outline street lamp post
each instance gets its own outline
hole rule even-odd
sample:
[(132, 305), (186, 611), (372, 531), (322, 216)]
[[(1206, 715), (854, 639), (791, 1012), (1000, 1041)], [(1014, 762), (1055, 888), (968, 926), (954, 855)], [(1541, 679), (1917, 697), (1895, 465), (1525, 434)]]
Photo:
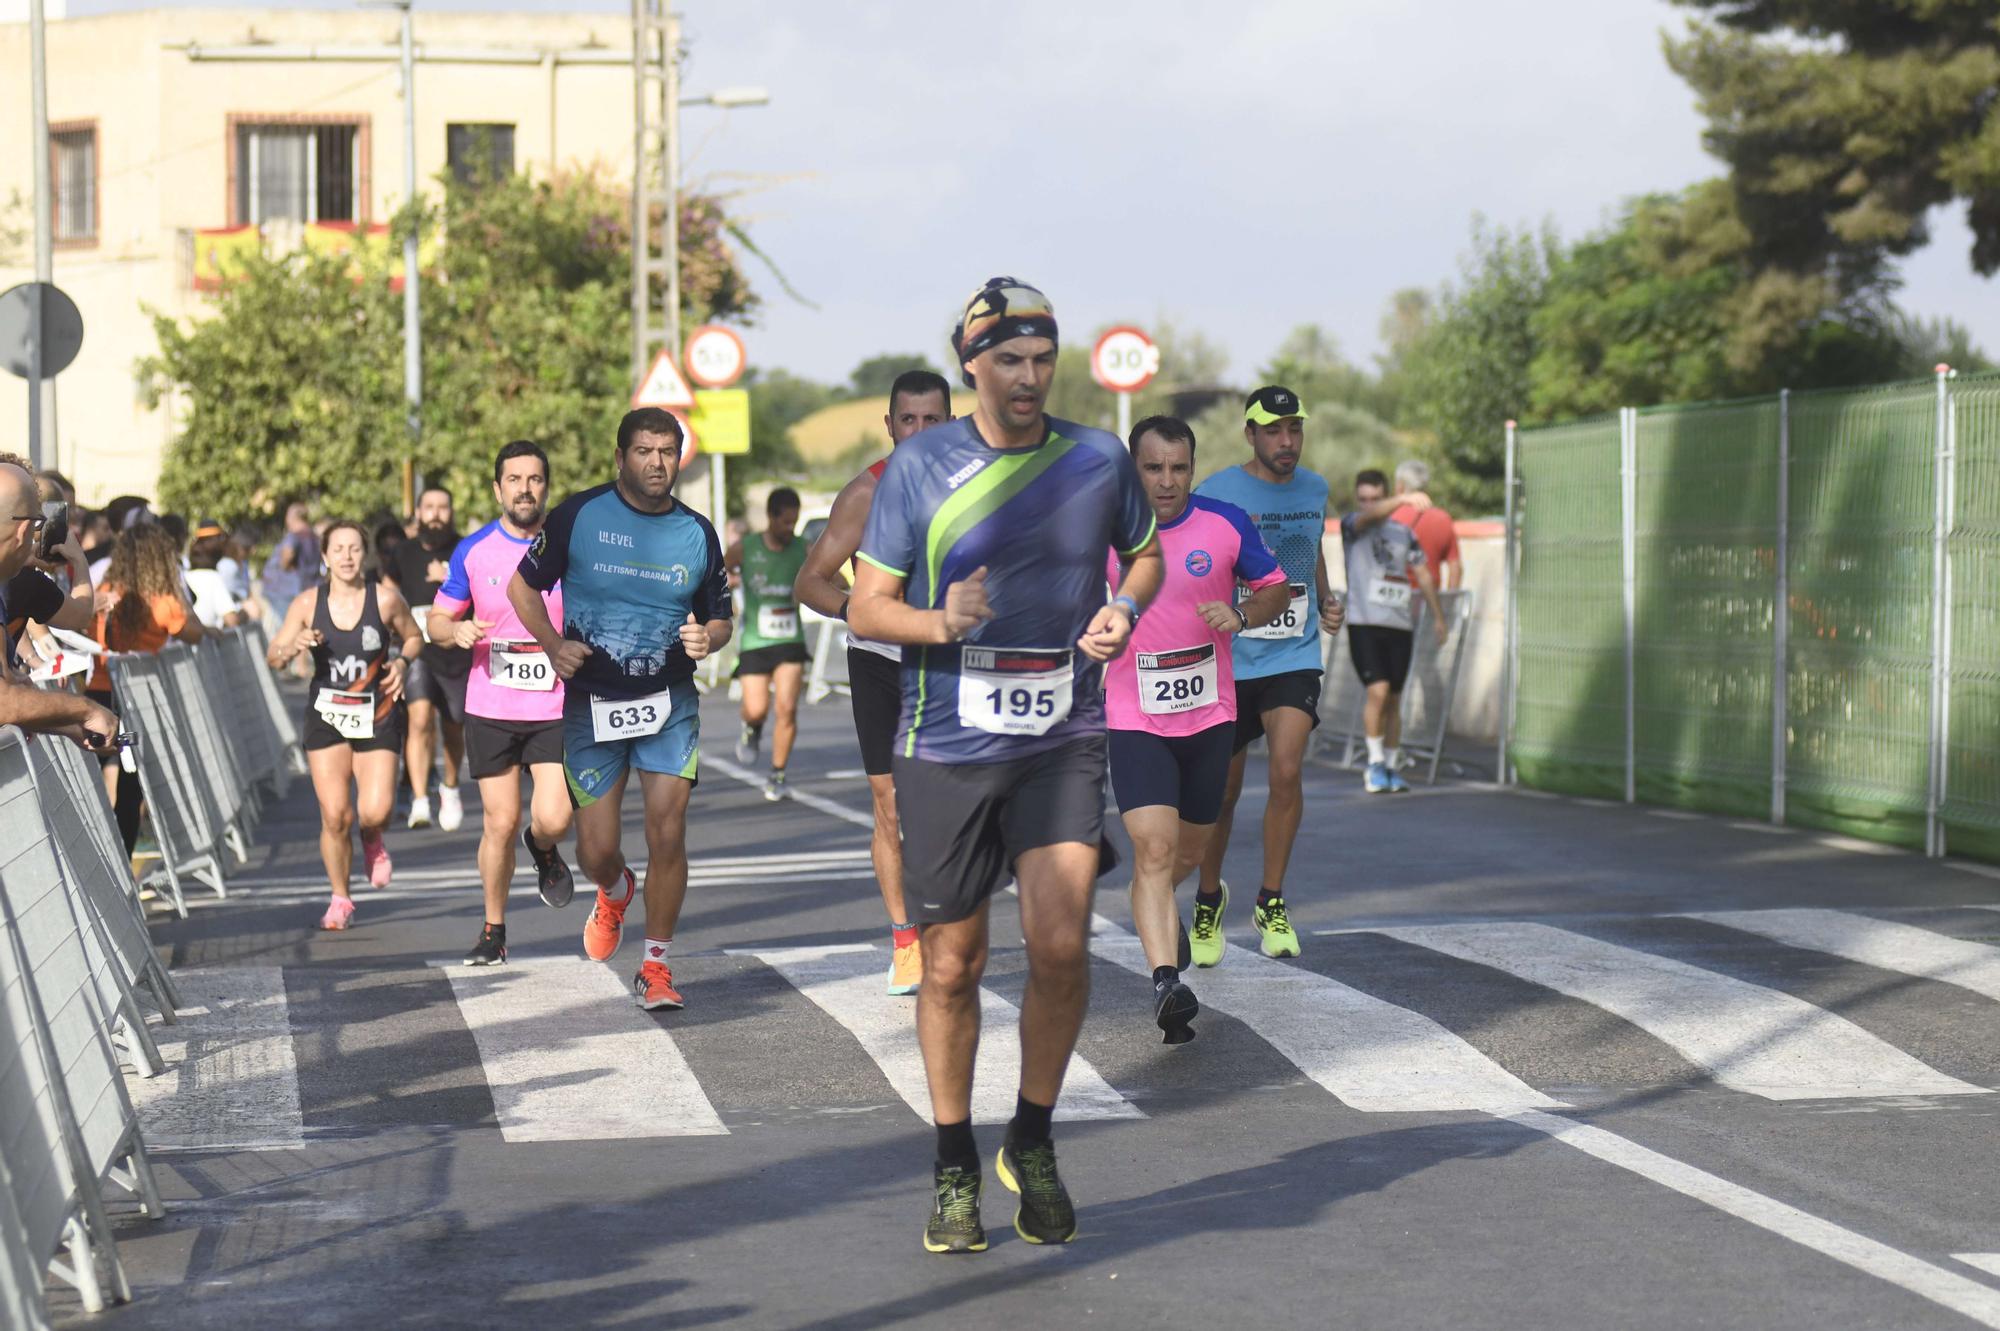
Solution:
[[(422, 367), (417, 215), (411, 211), (411, 228), (403, 243), (404, 275), (404, 384), (406, 404), (406, 451), (400, 471), (404, 512), (415, 512), (415, 449), (421, 433)], [(403, 129), (405, 208), (415, 210), (418, 194), (414, 92), (415, 56), (413, 30), (413, 0), (360, 0), (364, 8), (394, 8), (400, 12), (400, 56)]]

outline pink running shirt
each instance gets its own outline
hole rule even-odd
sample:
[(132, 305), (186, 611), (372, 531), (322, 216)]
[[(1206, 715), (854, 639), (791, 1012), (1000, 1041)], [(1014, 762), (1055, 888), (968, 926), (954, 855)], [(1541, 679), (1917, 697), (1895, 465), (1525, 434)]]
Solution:
[[(461, 540), (450, 558), (447, 578), (441, 585), (433, 603), (437, 609), (456, 615), (470, 606), (471, 617), (492, 624), (485, 638), (475, 644), (465, 706), (468, 714), (491, 720), (532, 723), (559, 721), (563, 715), (563, 683), (550, 672), (553, 687), (529, 690), (496, 683), (490, 669), (493, 642), (529, 643), (524, 659), (531, 665), (539, 652), (509, 601), (506, 589), (531, 540), (512, 537), (497, 519)], [(542, 595), (550, 618), (559, 633), (563, 627), (561, 584)]]
[[(1245, 512), (1231, 504), (1196, 493), (1178, 518), (1157, 528), (1167, 573), (1160, 592), (1142, 615), (1127, 650), (1104, 668), (1108, 728), (1144, 731), (1164, 737), (1188, 736), (1236, 719), (1231, 633), (1217, 632), (1196, 612), (1199, 604), (1215, 601), (1234, 604), (1239, 581), (1254, 591), (1284, 582), (1286, 577)], [(1108, 579), (1115, 587), (1121, 576), (1115, 554), (1107, 563)]]

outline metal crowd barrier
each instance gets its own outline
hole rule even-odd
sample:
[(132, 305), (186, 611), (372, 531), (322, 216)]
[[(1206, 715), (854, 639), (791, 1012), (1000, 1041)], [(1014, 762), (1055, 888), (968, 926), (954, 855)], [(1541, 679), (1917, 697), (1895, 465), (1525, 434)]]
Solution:
[[(1430, 625), (1428, 603), (1419, 602), (1415, 622), (1411, 670), (1400, 700), (1402, 748), (1408, 766), (1428, 761), (1426, 781), (1434, 784), (1447, 742), (1447, 728), (1462, 669), (1475, 603), (1472, 588), (1439, 592), (1440, 605), (1451, 631), (1441, 647)], [(1322, 723), (1315, 733), (1309, 755), (1337, 740), (1342, 746), (1337, 766), (1352, 769), (1365, 752), (1364, 708), (1367, 696), (1353, 670), (1349, 654), (1341, 635), (1328, 636), (1323, 647), (1324, 683), (1320, 711)]]
[(840, 620), (821, 616), (805, 607), (800, 607), (806, 632), (814, 641), (804, 696), (806, 703), (818, 703), (835, 694), (846, 696), (850, 691), (847, 669), (847, 626)]

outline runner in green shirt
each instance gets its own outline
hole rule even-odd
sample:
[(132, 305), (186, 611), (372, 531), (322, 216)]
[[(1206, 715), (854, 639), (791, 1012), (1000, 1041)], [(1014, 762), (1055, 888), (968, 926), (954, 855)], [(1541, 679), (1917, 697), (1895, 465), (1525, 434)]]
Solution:
[(808, 548), (795, 534), (802, 505), (798, 493), (782, 486), (772, 491), (767, 500), (766, 530), (733, 543), (724, 558), (733, 584), (740, 586), (744, 596), (742, 648), (734, 677), (742, 684), (741, 710), (743, 725), (736, 749), (738, 762), (754, 763), (775, 692), (777, 718), (772, 747), (772, 768), (763, 791), (766, 800), (776, 801), (787, 797), (786, 766), (796, 737), (798, 704), (802, 688), (805, 663), (809, 658), (793, 588)]

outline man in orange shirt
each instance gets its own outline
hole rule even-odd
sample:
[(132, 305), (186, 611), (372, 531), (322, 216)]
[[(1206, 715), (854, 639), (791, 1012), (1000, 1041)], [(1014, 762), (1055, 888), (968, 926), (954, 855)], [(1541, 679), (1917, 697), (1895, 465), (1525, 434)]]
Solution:
[[(1452, 515), (1441, 507), (1431, 505), (1425, 492), (1432, 475), (1428, 464), (1412, 459), (1399, 464), (1395, 473), (1395, 491), (1399, 500), (1407, 496), (1419, 502), (1403, 502), (1390, 514), (1391, 520), (1411, 528), (1425, 554), (1425, 561), (1432, 573), (1439, 592), (1455, 590), (1461, 586), (1463, 574), (1462, 560)], [(1413, 572), (1410, 576), (1413, 587), (1417, 582)]]

